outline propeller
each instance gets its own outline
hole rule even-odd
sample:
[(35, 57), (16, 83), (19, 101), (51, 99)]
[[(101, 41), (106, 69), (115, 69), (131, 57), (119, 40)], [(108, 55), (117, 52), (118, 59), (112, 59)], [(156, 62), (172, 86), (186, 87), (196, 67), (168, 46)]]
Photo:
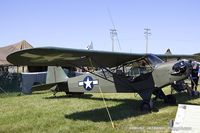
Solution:
[(186, 63), (183, 61), (181, 61), (177, 63), (173, 66), (172, 70), (173, 70), (178, 73), (184, 73), (186, 70)]
[(172, 74), (174, 75), (183, 74), (186, 72), (187, 68), (192, 68), (191, 65), (190, 61), (187, 60), (187, 61), (182, 60), (173, 65), (172, 70), (173, 70)]

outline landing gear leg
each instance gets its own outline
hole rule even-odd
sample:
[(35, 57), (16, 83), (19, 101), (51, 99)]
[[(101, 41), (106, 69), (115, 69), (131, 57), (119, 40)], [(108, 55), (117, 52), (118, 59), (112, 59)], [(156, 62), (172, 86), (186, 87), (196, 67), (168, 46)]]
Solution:
[(139, 93), (138, 93), (143, 100), (141, 104), (141, 108), (140, 106), (141, 111), (150, 112), (155, 110), (153, 106), (153, 101), (152, 103), (151, 97), (153, 89), (147, 89), (143, 91)]

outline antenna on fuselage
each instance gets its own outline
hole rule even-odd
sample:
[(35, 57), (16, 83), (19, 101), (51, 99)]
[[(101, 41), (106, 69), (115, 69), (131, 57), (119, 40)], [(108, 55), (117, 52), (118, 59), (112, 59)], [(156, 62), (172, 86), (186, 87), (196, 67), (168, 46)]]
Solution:
[(108, 7), (107, 9), (109, 16), (111, 22), (113, 27), (114, 28), (110, 29), (110, 34), (112, 42), (112, 52), (114, 52), (115, 40), (117, 40), (119, 47), (120, 51), (121, 49), (120, 42), (118, 36), (117, 31), (115, 27), (114, 22), (112, 18), (111, 12), (110, 11)]

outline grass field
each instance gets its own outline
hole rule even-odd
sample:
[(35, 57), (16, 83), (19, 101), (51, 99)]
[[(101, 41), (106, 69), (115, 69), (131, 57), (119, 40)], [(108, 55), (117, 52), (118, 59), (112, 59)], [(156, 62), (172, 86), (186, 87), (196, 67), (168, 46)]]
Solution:
[[(57, 94), (57, 97), (53, 97), (51, 92), (46, 92), (38, 93), (38, 92), (31, 95), (27, 95), (17, 96), (17, 93), (12, 93), (8, 95), (0, 94), (0, 132), (7, 133), (7, 132), (18, 133), (27, 132), (35, 133), (39, 133), (46, 132), (55, 133), (59, 132), (68, 133), (85, 132), (89, 133), (98, 132), (109, 133), (113, 132), (116, 133), (131, 132), (129, 133), (138, 132), (170, 132), (168, 126), (170, 120), (175, 119), (177, 109), (177, 105), (175, 106), (170, 106), (165, 104), (161, 101), (157, 101), (155, 105), (159, 110), (159, 112), (154, 112), (146, 114), (140, 111), (140, 97), (130, 93), (126, 94), (104, 94), (105, 98), (115, 125), (115, 128), (113, 129), (110, 122), (103, 102), (100, 94), (87, 94), (81, 97), (68, 97), (63, 93)], [(184, 93), (178, 93), (173, 95), (175, 95), (178, 103), (196, 104), (200, 104), (200, 99), (191, 97)], [(169, 88), (164, 88), (168, 92)]]

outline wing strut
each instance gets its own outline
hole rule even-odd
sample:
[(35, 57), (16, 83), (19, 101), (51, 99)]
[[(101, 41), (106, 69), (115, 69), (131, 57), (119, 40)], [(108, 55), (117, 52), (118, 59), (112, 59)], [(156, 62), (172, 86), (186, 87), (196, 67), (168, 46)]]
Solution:
[(92, 62), (91, 58), (88, 58), (90, 63), (91, 67), (94, 68)]
[[(107, 105), (103, 94), (100, 86), (99, 85), (99, 90), (101, 94), (105, 107), (109, 117), (112, 127), (115, 128), (114, 123), (113, 121), (110, 113)], [(92, 68), (94, 68), (92, 64), (92, 61), (90, 57), (89, 60), (89, 61)]]
[(107, 112), (111, 123), (112, 127), (115, 128), (115, 126), (110, 113), (107, 105), (103, 94), (100, 86), (99, 87), (99, 88), (103, 101)]

